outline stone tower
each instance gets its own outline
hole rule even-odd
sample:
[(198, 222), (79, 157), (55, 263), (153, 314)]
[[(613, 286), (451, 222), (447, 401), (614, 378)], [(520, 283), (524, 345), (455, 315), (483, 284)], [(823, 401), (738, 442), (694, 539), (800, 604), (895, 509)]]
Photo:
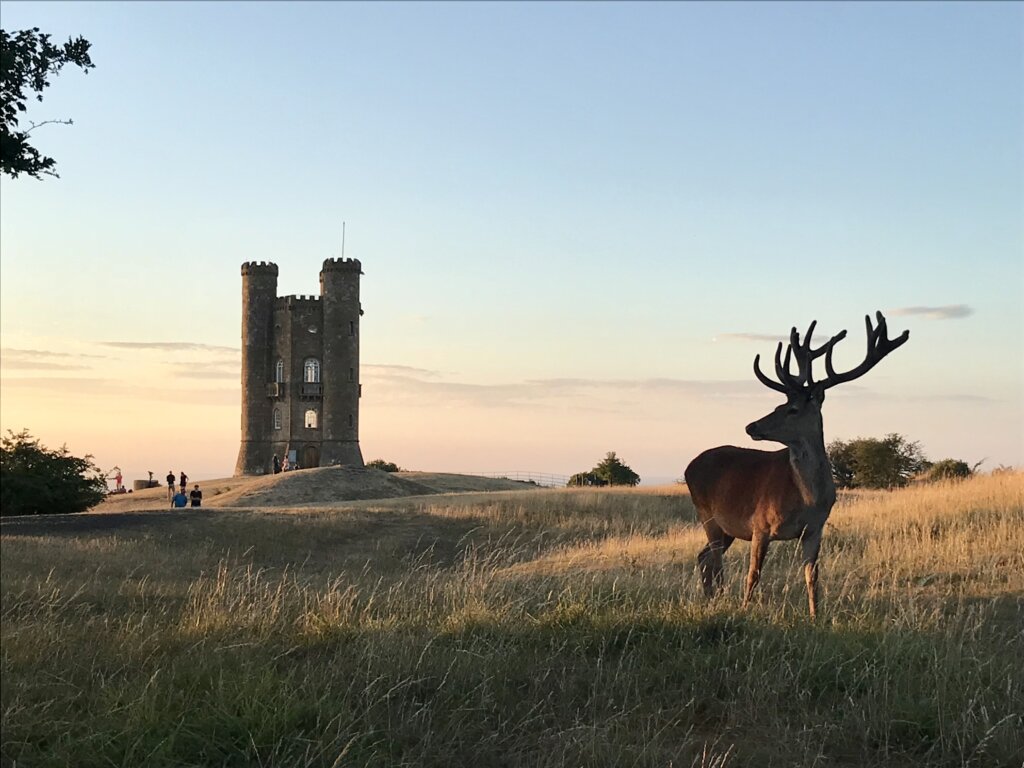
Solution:
[(360, 261), (352, 259), (328, 259), (322, 265), (319, 296), (276, 296), (278, 268), (274, 263), (247, 262), (242, 265), (242, 304), (241, 443), (234, 475), (255, 475), (271, 473), (275, 455), (305, 468), (341, 464), (364, 465), (358, 439), (359, 373), (359, 328), (362, 311), (359, 297)]

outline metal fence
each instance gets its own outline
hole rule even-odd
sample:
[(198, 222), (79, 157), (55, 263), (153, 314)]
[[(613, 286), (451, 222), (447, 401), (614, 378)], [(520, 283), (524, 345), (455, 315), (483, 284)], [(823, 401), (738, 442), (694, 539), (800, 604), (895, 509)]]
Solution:
[(569, 476), (542, 472), (522, 471), (478, 473), (480, 476), (498, 479), (505, 479), (523, 482), (531, 482), (537, 485), (548, 487), (565, 487), (569, 480)]

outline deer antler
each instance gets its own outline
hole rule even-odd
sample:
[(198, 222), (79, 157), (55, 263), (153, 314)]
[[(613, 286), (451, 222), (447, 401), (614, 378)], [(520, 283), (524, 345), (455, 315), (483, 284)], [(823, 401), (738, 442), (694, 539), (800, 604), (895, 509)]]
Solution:
[[(834, 336), (818, 349), (811, 348), (811, 339), (816, 323), (816, 319), (810, 325), (802, 343), (796, 327), (791, 328), (790, 342), (786, 349), (784, 359), (782, 354), (783, 342), (779, 342), (775, 355), (775, 370), (778, 382), (772, 380), (762, 373), (759, 366), (759, 355), (755, 356), (754, 367), (755, 376), (765, 385), (788, 396), (811, 388), (815, 386), (812, 374), (812, 361), (825, 354), (831, 355), (832, 347), (846, 336), (845, 330)], [(794, 357), (796, 361), (798, 370), (795, 377), (790, 369), (790, 362)]]
[(873, 327), (869, 315), (865, 315), (865, 320), (867, 335), (867, 352), (863, 362), (849, 371), (839, 374), (834, 370), (832, 362), (832, 349), (828, 348), (825, 362), (826, 366), (827, 378), (818, 385), (823, 390), (860, 377), (872, 368), (884, 357), (909, 339), (909, 330), (905, 330), (897, 339), (888, 339), (886, 321), (881, 312), (875, 312), (878, 323), (877, 327)]

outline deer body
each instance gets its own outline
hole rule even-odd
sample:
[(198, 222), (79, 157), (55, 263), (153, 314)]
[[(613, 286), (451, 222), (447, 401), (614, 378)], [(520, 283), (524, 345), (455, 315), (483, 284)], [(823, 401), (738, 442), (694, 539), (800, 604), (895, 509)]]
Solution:
[(771, 541), (798, 539), (806, 529), (822, 529), (835, 502), (835, 487), (830, 474), (822, 475), (820, 463), (815, 467), (800, 466), (788, 448), (777, 451), (765, 451), (729, 446), (724, 446), (703, 452), (687, 468), (685, 475), (692, 499), (701, 514), (702, 524), (712, 519), (728, 536), (750, 542), (755, 531), (767, 534)]
[[(861, 376), (887, 354), (910, 338), (907, 331), (895, 340), (888, 340), (884, 317), (877, 312), (878, 328), (873, 328), (867, 317), (868, 351), (865, 361), (851, 371), (837, 375), (831, 361), (833, 346), (847, 334), (844, 330), (816, 351), (809, 344), (816, 323), (812, 323), (802, 344), (795, 327), (783, 362), (781, 342), (774, 356), (778, 381), (769, 380), (759, 369), (759, 356), (755, 357), (754, 370), (761, 383), (786, 395), (788, 401), (764, 417), (748, 425), (746, 431), (754, 440), (774, 440), (787, 446), (780, 451), (764, 451), (728, 446), (710, 449), (697, 456), (683, 473), (709, 543), (698, 554), (698, 564), (705, 594), (711, 598), (722, 585), (722, 556), (736, 538), (751, 542), (750, 564), (744, 592), (744, 604), (748, 603), (757, 584), (770, 541), (800, 539), (810, 614), (814, 617), (817, 611), (818, 556), (823, 530), (837, 496), (824, 444), (821, 410), (826, 388)], [(815, 383), (811, 370), (812, 361), (826, 354), (827, 379)], [(790, 360), (795, 357), (799, 370), (795, 376), (790, 369)]]

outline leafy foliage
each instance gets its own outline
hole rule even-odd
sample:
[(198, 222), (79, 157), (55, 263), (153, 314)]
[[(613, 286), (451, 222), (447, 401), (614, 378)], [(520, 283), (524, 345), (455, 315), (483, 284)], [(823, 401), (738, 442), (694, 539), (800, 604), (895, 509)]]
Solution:
[(8, 429), (8, 435), (0, 438), (0, 515), (6, 516), (35, 514), (58, 514), (82, 512), (100, 502), (107, 494), (106, 482), (90, 455), (81, 458), (70, 455), (65, 445), (57, 451), (47, 449), (25, 429), (16, 434)]
[(0, 29), (0, 171), (14, 178), (23, 173), (38, 178), (43, 174), (56, 177), (55, 160), (40, 154), (38, 150), (29, 144), (29, 135), (35, 128), (48, 123), (72, 124), (70, 120), (50, 120), (37, 124), (30, 122), (28, 129), (20, 129), (20, 113), (26, 112), (26, 88), (33, 92), (37, 101), (42, 101), (42, 91), (49, 86), (49, 78), (58, 74), (65, 64), (75, 64), (86, 72), (94, 66), (89, 55), (91, 43), (82, 37), (70, 39), (61, 46), (51, 44), (49, 34), (41, 34), (38, 27), (13, 33)]
[(605, 486), (609, 483), (594, 472), (585, 472), (577, 473), (571, 476), (567, 484), (569, 487), (598, 487)]
[(614, 451), (607, 453), (605, 458), (590, 471), (573, 475), (568, 482), (568, 486), (594, 486), (617, 485), (636, 486), (640, 481), (641, 477), (628, 466), (621, 462)]
[(880, 440), (873, 438), (858, 438), (847, 442), (835, 440), (826, 447), (836, 485), (840, 488), (893, 488), (905, 486), (913, 476), (929, 466), (917, 441), (909, 441), (899, 434), (893, 433)]
[(366, 463), (367, 467), (380, 470), (391, 473), (404, 471), (400, 466), (393, 462), (390, 462), (383, 459), (376, 459)]
[(964, 461), (950, 458), (941, 460), (930, 465), (927, 469), (925, 475), (925, 479), (930, 481), (960, 479), (965, 479), (972, 476), (975, 472), (975, 468), (973, 468)]

